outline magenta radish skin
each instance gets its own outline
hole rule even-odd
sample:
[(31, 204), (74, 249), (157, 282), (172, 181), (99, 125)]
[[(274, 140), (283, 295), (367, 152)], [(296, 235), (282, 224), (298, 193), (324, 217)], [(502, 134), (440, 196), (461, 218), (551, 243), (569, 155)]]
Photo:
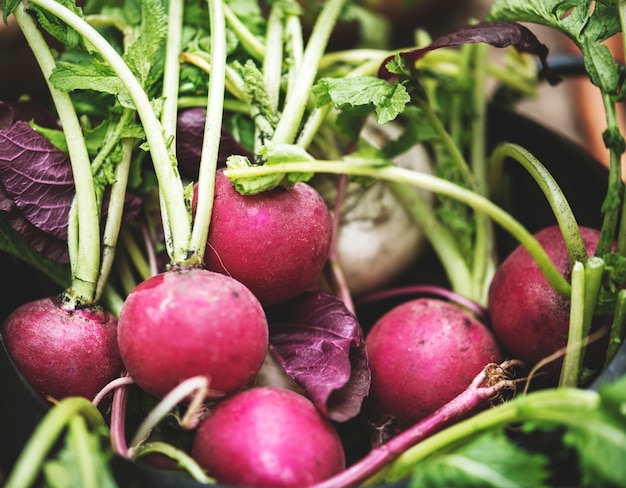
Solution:
[[(569, 326), (569, 302), (554, 291), (526, 249), (521, 246), (513, 251), (499, 266), (490, 285), (488, 301), (488, 309), (493, 330), (508, 355), (524, 362), (529, 369), (535, 366), (538, 362), (566, 346)], [(535, 236), (563, 277), (569, 280), (571, 275), (571, 267), (562, 234), (558, 226), (552, 226), (537, 232)], [(580, 228), (585, 246), (589, 255), (594, 253), (600, 234), (597, 230), (585, 227)], [(541, 372), (557, 379), (562, 365), (562, 357), (542, 366)]]
[(366, 348), (370, 363), (372, 378), (370, 394), (366, 401), (368, 414), (377, 421), (393, 418), (398, 429), (404, 429), (416, 423), (440, 408), (465, 390), (478, 373), (489, 363), (500, 363), (503, 357), (500, 348), (492, 332), (471, 314), (448, 302), (430, 298), (419, 298), (402, 304), (389, 311), (376, 322), (366, 337)]
[(281, 187), (255, 195), (240, 195), (221, 170), (217, 170), (215, 196), (205, 256), (205, 262), (208, 269), (231, 276), (244, 284), (254, 293), (264, 306), (280, 303), (294, 297), (312, 287), (327, 261), (332, 233), (332, 219), (325, 203), (317, 191), (305, 183), (298, 183), (289, 188)]
[(3, 324), (2, 331), (3, 340), (10, 355), (23, 377), (42, 398), (50, 398), (58, 400), (71, 396), (81, 396), (91, 400), (108, 383), (120, 375), (123, 367), (117, 344), (117, 321), (113, 315), (98, 307), (78, 309), (67, 309), (61, 306), (58, 297), (49, 297), (24, 304), (9, 315)]
[(145, 392), (157, 397), (163, 397), (183, 380), (202, 375), (208, 378), (210, 389), (225, 393), (235, 391), (248, 383), (261, 367), (268, 347), (268, 326), (264, 312), (259, 302), (244, 285), (225, 275), (198, 268), (170, 270), (154, 276), (142, 282), (129, 294), (120, 312), (118, 337), (120, 353), (128, 373)]
[(331, 477), (345, 469), (345, 455), (341, 441), (334, 427), (306, 397), (287, 389), (267, 386), (244, 390), (219, 403), (198, 428), (192, 447), (192, 456), (218, 483), (237, 486), (278, 488), (285, 487), (303, 488)]

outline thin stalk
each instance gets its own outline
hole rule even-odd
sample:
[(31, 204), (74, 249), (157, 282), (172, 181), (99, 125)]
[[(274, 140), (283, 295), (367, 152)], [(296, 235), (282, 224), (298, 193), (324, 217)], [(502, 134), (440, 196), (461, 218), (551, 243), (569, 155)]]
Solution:
[(574, 214), (566, 198), (555, 179), (538, 159), (526, 149), (518, 145), (509, 143), (501, 143), (493, 152), (491, 158), (491, 172), (492, 189), (497, 186), (495, 182), (499, 181), (501, 177), (503, 164), (508, 157), (522, 165), (534, 179), (544, 194), (554, 214), (563, 235), (571, 265), (578, 261), (584, 263), (588, 258), (586, 247), (582, 238), (579, 227)]
[[(471, 128), (470, 164), (475, 179), (474, 181), (476, 189), (480, 194), (489, 197), (489, 190), (487, 182), (487, 164), (486, 147), (487, 133), (485, 96), (487, 89), (487, 70), (489, 50), (489, 45), (478, 43), (475, 47), (473, 78), (472, 103), (473, 113)], [(482, 214), (477, 214), (475, 218), (476, 222), (476, 235), (472, 268), (472, 274), (474, 286), (475, 299), (481, 302), (486, 302), (489, 286), (497, 265), (495, 261), (493, 226), (490, 220)]]
[(197, 208), (191, 237), (190, 248), (195, 254), (198, 260), (198, 264), (202, 263), (206, 245), (213, 206), (215, 176), (220, 144), (225, 87), (226, 65), (226, 32), (223, 5), (222, 0), (208, 0), (209, 10), (211, 38), (211, 75), (209, 79), (205, 125), (204, 132), (198, 179)]
[(283, 10), (281, 2), (275, 2), (271, 8), (267, 23), (266, 38), (266, 55), (263, 60), (262, 70), (266, 87), (272, 108), (276, 111), (278, 110), (283, 60), (283, 42), (284, 30), (283, 19), (285, 14)]
[(364, 176), (381, 180), (414, 186), (455, 198), (476, 210), (485, 213), (515, 237), (528, 251), (544, 274), (547, 280), (556, 292), (567, 298), (572, 288), (554, 265), (544, 249), (535, 238), (523, 225), (507, 212), (483, 196), (439, 177), (394, 166), (375, 167), (344, 161), (304, 161), (226, 170), (225, 174), (232, 179), (274, 174), (301, 173), (319, 173), (346, 174), (356, 176)]
[(89, 432), (84, 418), (79, 415), (75, 415), (69, 421), (68, 434), (70, 442), (76, 455), (76, 464), (78, 468), (80, 483), (81, 488), (99, 488), (100, 485), (97, 478), (97, 471), (90, 448), (90, 441)]
[(31, 3), (35, 4), (59, 18), (83, 36), (108, 63), (120, 79), (132, 100), (143, 125), (153, 162), (160, 190), (164, 196), (164, 218), (171, 226), (171, 235), (167, 240), (168, 252), (173, 263), (180, 264), (185, 262), (187, 257), (190, 233), (190, 220), (185, 203), (183, 187), (174, 159), (168, 150), (160, 122), (156, 116), (146, 92), (117, 51), (103, 38), (101, 34), (76, 14), (54, 0), (32, 0)]
[(567, 346), (559, 380), (559, 387), (576, 387), (578, 384), (578, 377), (580, 369), (581, 359), (581, 349), (583, 346), (583, 327), (585, 280), (584, 265), (580, 262), (576, 262), (572, 268), (571, 279), (572, 290), (570, 302), (570, 321), (569, 325)]
[(460, 252), (457, 242), (446, 227), (442, 226), (432, 209), (414, 189), (403, 184), (392, 183), (388, 185), (394, 195), (420, 227), (439, 259), (453, 291), (466, 297), (473, 297), (473, 290), (469, 267)]
[(239, 20), (239, 19), (226, 3), (224, 3), (223, 7), (225, 19), (232, 30), (234, 31), (245, 50), (254, 58), (261, 61), (265, 56), (266, 50), (262, 42), (253, 34), (249, 30), (245, 24)]
[[(600, 236), (596, 250), (596, 255), (601, 256), (610, 252), (616, 239), (617, 241), (616, 251), (622, 255), (626, 255), (626, 219), (623, 215), (618, 233), (618, 226), (619, 214), (626, 206), (626, 201), (624, 197), (624, 185), (621, 174), (621, 152), (617, 151), (613, 144), (609, 144), (609, 171), (607, 197), (602, 207), (603, 219)], [(613, 131), (618, 132), (617, 113), (615, 103), (609, 95), (601, 91), (607, 123), (607, 132)]]
[(180, 76), (180, 68), (179, 55), (181, 50), (182, 26), (183, 22), (184, 4), (184, 0), (170, 0), (168, 3), (168, 20), (167, 41), (165, 49), (164, 65), (163, 86), (162, 95), (163, 93), (164, 101), (161, 117), (161, 122), (166, 139), (173, 138), (170, 151), (175, 154), (175, 150), (176, 146), (175, 142), (177, 121), (179, 84)]
[[(48, 81), (48, 86), (64, 132), (72, 170), (75, 188), (76, 216), (78, 225), (76, 254), (71, 258), (72, 268), (72, 278), (70, 288), (64, 292), (70, 306), (94, 304), (96, 285), (100, 263), (100, 247), (99, 210), (90, 161), (84, 137), (76, 135), (83, 133), (70, 96), (66, 93), (58, 90)], [(18, 6), (14, 12), (14, 16), (37, 60), (43, 77), (48, 80), (55, 66), (55, 60), (46, 42), (34, 21), (25, 11), (23, 6)], [(70, 253), (74, 251), (75, 247), (69, 246)]]
[(272, 138), (272, 143), (292, 143), (296, 138), (315, 77), (317, 73), (319, 62), (326, 49), (327, 44), (333, 29), (346, 1), (347, 0), (328, 0), (324, 5), (323, 9), (316, 21), (304, 52), (299, 72), (284, 106), (282, 115)]
[(624, 337), (626, 321), (626, 290), (622, 289), (617, 293), (617, 301), (614, 315), (610, 331), (609, 340), (604, 366), (606, 368), (610, 363), (622, 343)]
[(167, 443), (155, 441), (142, 444), (135, 449), (135, 457), (136, 459), (149, 454), (157, 453), (168, 457), (176, 462), (178, 466), (182, 468), (196, 481), (203, 484), (215, 484), (215, 480), (207, 476), (205, 472), (194, 459), (185, 452)]
[(102, 257), (95, 295), (95, 301), (99, 302), (105, 289), (112, 268), (123, 215), (124, 205), (129, 172), (134, 144), (133, 140), (125, 139), (122, 143), (122, 159), (118, 164), (115, 171), (115, 181), (111, 187), (109, 204), (102, 242)]

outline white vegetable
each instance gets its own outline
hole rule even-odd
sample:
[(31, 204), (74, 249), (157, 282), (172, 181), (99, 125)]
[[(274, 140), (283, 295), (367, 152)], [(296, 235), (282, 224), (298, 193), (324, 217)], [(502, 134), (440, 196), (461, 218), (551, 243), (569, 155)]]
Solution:
[[(345, 199), (341, 208), (340, 225), (337, 246), (338, 259), (353, 297), (382, 288), (397, 278), (417, 259), (425, 244), (425, 238), (422, 231), (407, 213), (384, 182), (379, 181), (368, 187), (349, 182)], [(428, 152), (423, 145), (418, 144), (392, 161), (399, 166), (422, 172), (432, 173), (431, 160)], [(366, 125), (361, 135), (367, 141), (375, 147), (381, 147), (386, 141), (395, 139), (402, 131), (394, 122), (379, 126), (374, 122)], [(432, 196), (429, 192), (418, 191), (428, 202), (432, 203)]]

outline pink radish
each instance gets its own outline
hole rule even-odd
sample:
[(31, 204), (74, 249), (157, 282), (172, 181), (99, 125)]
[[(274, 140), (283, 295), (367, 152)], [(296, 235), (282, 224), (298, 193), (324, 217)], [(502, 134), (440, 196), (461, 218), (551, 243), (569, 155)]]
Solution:
[(246, 285), (264, 305), (278, 304), (294, 297), (314, 285), (327, 260), (332, 232), (332, 218), (322, 198), (311, 186), (300, 182), (291, 187), (281, 187), (255, 195), (240, 195), (221, 170), (217, 170), (215, 196), (205, 256), (206, 268), (231, 276)]
[[(513, 251), (499, 266), (490, 286), (488, 307), (493, 330), (506, 352), (511, 356), (524, 361), (529, 368), (566, 346), (569, 323), (569, 302), (552, 288), (526, 249), (520, 246)], [(551, 226), (540, 231), (534, 235), (565, 278), (569, 279), (571, 267), (562, 234), (558, 226)], [(581, 232), (587, 252), (591, 255), (595, 250), (600, 234), (597, 230), (581, 226)], [(562, 357), (545, 365), (541, 370), (554, 378), (558, 378), (562, 362)]]
[(467, 312), (449, 302), (431, 298), (418, 298), (400, 305), (383, 315), (374, 325), (366, 337), (366, 345), (372, 376), (371, 391), (366, 403), (369, 414), (377, 420), (394, 419), (401, 430), (421, 420), (438, 409), (458, 395), (468, 387), (474, 377), (489, 363), (500, 363), (502, 356), (498, 343), (489, 329)]
[(257, 387), (240, 392), (218, 404), (214, 411), (200, 424), (193, 444), (192, 455), (201, 466), (220, 483), (248, 487), (287, 487), (302, 488), (321, 481), (342, 471), (346, 467), (342, 443), (334, 427), (307, 398), (290, 390), (277, 387)]
[(259, 302), (245, 286), (228, 276), (197, 268), (176, 268), (149, 278), (141, 283), (130, 293), (122, 307), (119, 319), (119, 348), (127, 371), (142, 389), (155, 396), (162, 397), (182, 381), (193, 376), (204, 375), (208, 378), (210, 388), (225, 393), (232, 392), (246, 385), (261, 367), (268, 347), (268, 327), (264, 312)]
[(120, 375), (122, 371), (122, 364), (117, 345), (117, 335), (116, 320), (112, 314), (98, 307), (80, 308), (65, 308), (56, 296), (38, 300), (24, 304), (11, 313), (2, 326), (3, 339), (12, 358), (21, 373), (31, 386), (44, 398), (49, 397), (59, 400), (69, 396), (80, 396), (92, 399), (108, 383)]

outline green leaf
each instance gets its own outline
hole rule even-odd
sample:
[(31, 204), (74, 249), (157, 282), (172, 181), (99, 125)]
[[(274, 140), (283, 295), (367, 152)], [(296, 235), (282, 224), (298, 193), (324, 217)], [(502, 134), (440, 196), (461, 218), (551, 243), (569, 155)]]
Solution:
[(582, 42), (582, 49), (585, 68), (593, 84), (599, 87), (606, 93), (616, 93), (619, 82), (619, 68), (611, 52), (607, 46), (603, 44), (598, 44), (597, 41), (585, 38)]
[(61, 61), (57, 63), (49, 79), (55, 87), (62, 91), (69, 92), (75, 90), (91, 90), (105, 93), (115, 95), (119, 94), (123, 89), (123, 85), (121, 81), (108, 65), (95, 58), (90, 61), (79, 64)]
[(335, 78), (321, 78), (312, 89), (318, 106), (322, 106), (332, 102), (337, 109), (343, 110), (370, 105), (374, 107), (377, 117), (377, 122), (381, 125), (394, 119), (403, 112), (410, 98), (404, 85), (390, 82), (379, 78), (366, 76), (359, 76), (355, 77)]
[(125, 59), (129, 66), (144, 88), (152, 85), (151, 76), (151, 70), (162, 60), (160, 55), (167, 33), (167, 17), (162, 3), (158, 0), (142, 0), (141, 7), (142, 18), (135, 41), (129, 46)]
[[(45, 462), (43, 469), (45, 481), (45, 486), (52, 488), (56, 488), (79, 487), (84, 485), (84, 481), (80, 475), (79, 464), (79, 457), (74, 446), (66, 438), (66, 442), (55, 458)], [(107, 437), (106, 432), (98, 430), (89, 433), (89, 455), (95, 468), (95, 478), (98, 483), (98, 488), (116, 488), (117, 484), (109, 467), (109, 462), (112, 457), (112, 451), (108, 448), (104, 448)]]
[(438, 455), (416, 467), (413, 473), (410, 486), (413, 488), (462, 486), (468, 488), (510, 487), (515, 488), (539, 488), (548, 486), (546, 482), (549, 476), (548, 461), (546, 457), (540, 454), (531, 453), (516, 446), (505, 436), (503, 429), (498, 429), (481, 435), (462, 447), (445, 454)]

